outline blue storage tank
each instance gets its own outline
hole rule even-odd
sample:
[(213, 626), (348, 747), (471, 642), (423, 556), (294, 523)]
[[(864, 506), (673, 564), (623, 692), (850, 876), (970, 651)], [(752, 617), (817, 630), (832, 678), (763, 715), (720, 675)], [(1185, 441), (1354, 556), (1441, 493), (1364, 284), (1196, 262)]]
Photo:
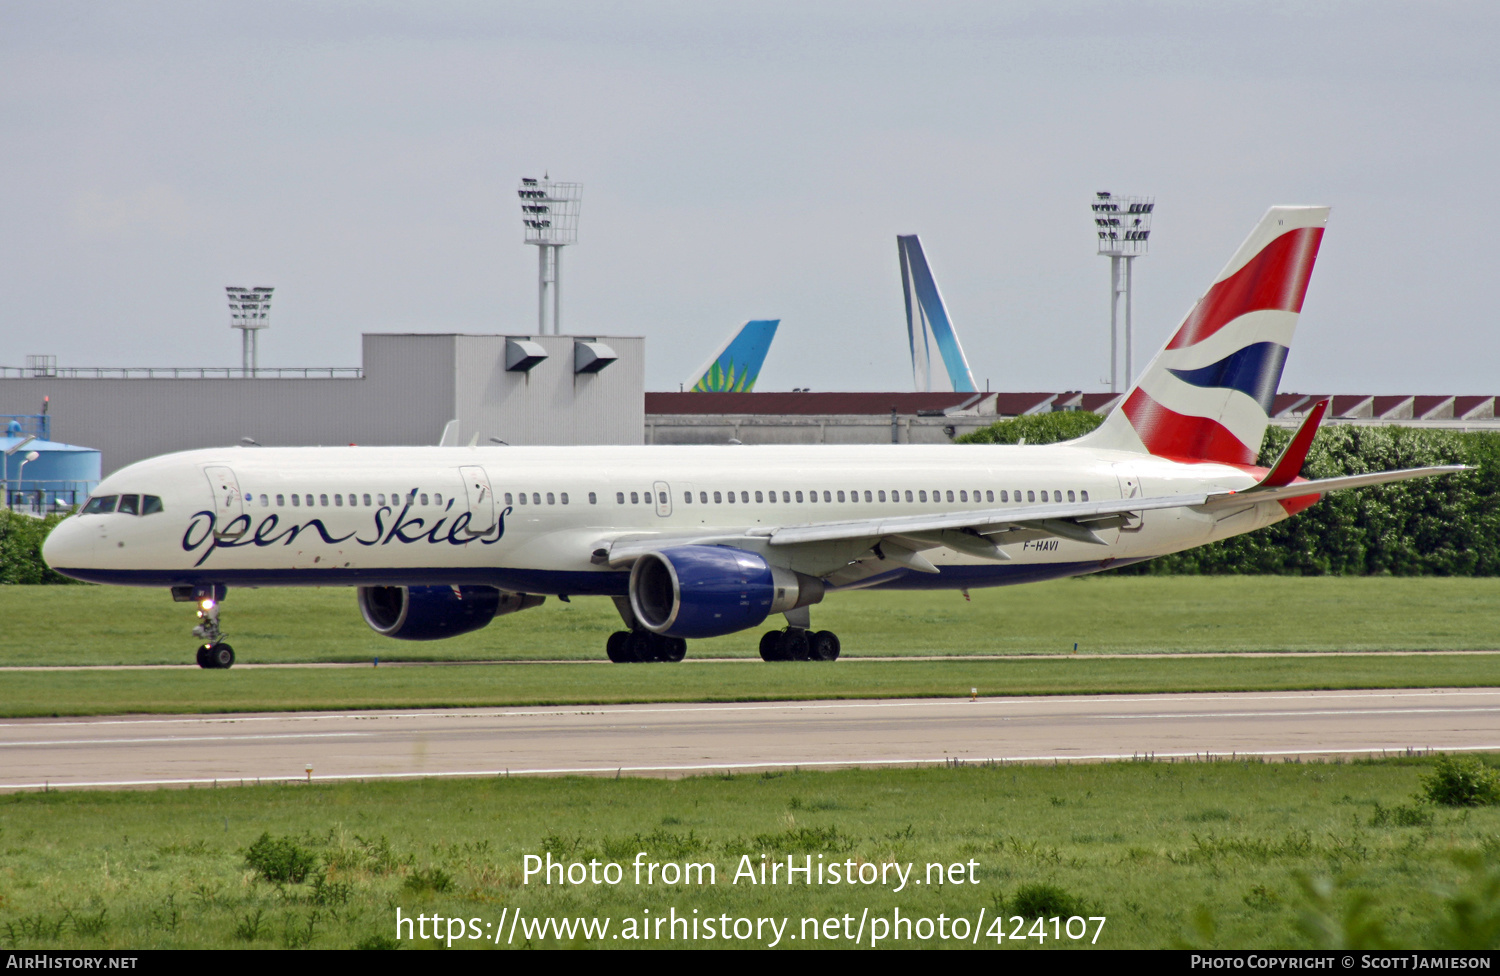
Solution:
[[(41, 514), (55, 510), (66, 510), (83, 503), (101, 479), (101, 453), (96, 449), (37, 439), (26, 442), (19, 423), (12, 419), (6, 426), (6, 435), (0, 438), (0, 482), (6, 507)], [(33, 451), (38, 456), (33, 460), (26, 460)]]

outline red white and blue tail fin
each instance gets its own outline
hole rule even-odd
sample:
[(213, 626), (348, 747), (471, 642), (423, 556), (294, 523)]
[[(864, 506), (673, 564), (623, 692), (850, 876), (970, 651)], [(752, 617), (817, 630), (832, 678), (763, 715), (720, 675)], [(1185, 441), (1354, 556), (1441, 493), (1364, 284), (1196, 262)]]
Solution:
[(1178, 460), (1250, 465), (1256, 461), (1329, 213), (1328, 207), (1279, 207), (1271, 208), (1103, 425), (1083, 439), (1092, 447), (1146, 453)]

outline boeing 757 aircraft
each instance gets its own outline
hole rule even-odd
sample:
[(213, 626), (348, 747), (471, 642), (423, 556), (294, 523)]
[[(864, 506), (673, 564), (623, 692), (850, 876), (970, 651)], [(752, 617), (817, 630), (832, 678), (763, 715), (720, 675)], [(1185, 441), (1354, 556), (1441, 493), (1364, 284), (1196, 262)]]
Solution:
[(199, 665), (228, 668), (235, 658), (220, 629), (220, 603), (232, 586), (349, 585), (369, 626), (393, 639), (428, 640), (475, 631), (499, 616), (537, 606), (547, 595), (612, 597), (625, 624), (606, 644), (610, 661), (681, 660), (688, 640), (741, 632), (783, 613), (788, 626), (764, 633), (759, 647), (765, 660), (835, 659), (841, 647), (834, 633), (812, 630), (809, 608), (840, 588), (960, 589), (1083, 575), (1270, 526), (1313, 504), (1326, 492), (1463, 470), (1462, 466), (1431, 467), (1308, 481), (1297, 476), (1326, 404), (1317, 405), (1271, 470), (1254, 465), (1328, 216), (1326, 207), (1276, 207), (1267, 213), (1114, 412), (1093, 433), (1071, 442), (1044, 446), (844, 446), (236, 448), (184, 452), (133, 464), (106, 478), (80, 512), (62, 522), (45, 542), (44, 557), (61, 574), (94, 582), (168, 588), (178, 600), (198, 602)]

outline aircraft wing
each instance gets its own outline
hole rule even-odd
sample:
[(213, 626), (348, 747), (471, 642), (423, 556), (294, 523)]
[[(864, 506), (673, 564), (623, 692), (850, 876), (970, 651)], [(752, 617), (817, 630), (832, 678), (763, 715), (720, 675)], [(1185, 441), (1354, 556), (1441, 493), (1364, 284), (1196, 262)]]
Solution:
[[(874, 546), (888, 540), (912, 555), (924, 549), (947, 547), (972, 555), (1004, 561), (1010, 558), (997, 544), (995, 537), (1015, 532), (1104, 545), (1094, 530), (1121, 525), (1124, 518), (1146, 511), (1185, 507), (1218, 510), (1470, 470), (1468, 465), (1449, 465), (1362, 474), (1236, 491), (1207, 492), (1086, 502), (1036, 504), (936, 514), (894, 516), (748, 529), (742, 532), (619, 537), (605, 550), (596, 551), (596, 560), (616, 566), (629, 565), (642, 555), (675, 545), (792, 546), (841, 541), (867, 541)], [(934, 573), (937, 569), (918, 555), (908, 563), (913, 568)], [(904, 552), (897, 561), (909, 562)]]

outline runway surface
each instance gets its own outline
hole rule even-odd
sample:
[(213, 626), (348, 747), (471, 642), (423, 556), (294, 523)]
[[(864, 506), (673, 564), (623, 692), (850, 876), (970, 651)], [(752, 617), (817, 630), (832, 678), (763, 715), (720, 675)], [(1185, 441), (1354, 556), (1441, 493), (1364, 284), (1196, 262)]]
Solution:
[(320, 781), (435, 776), (602, 774), (675, 776), (714, 771), (999, 761), (1101, 761), (1114, 759), (1221, 756), (1312, 757), (1400, 754), (1417, 750), (1500, 750), (1500, 688), (1207, 694), (609, 706), (421, 711), (8, 720), (0, 723), (0, 790), (76, 787), (110, 788), (267, 781), (313, 778)]

